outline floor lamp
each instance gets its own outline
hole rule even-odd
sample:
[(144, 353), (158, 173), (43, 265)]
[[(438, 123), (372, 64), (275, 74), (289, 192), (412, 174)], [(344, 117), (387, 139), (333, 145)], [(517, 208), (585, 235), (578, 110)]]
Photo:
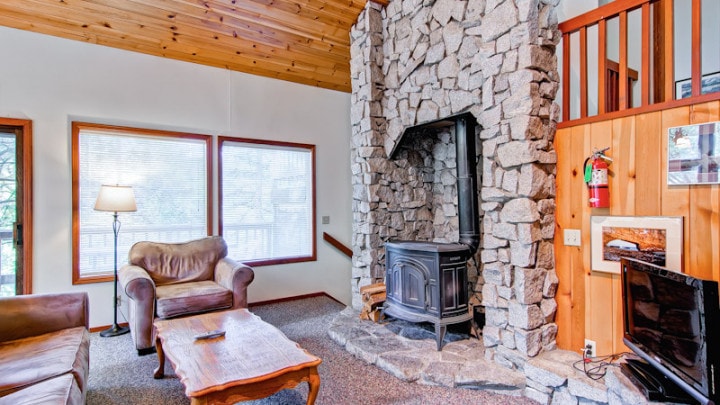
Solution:
[(102, 185), (99, 192), (94, 208), (97, 211), (113, 212), (114, 252), (114, 287), (113, 304), (114, 312), (113, 325), (108, 329), (100, 332), (100, 336), (105, 337), (109, 337), (121, 335), (129, 332), (129, 328), (117, 326), (117, 308), (118, 304), (117, 287), (118, 279), (117, 256), (117, 248), (118, 236), (121, 224), (118, 218), (118, 212), (133, 212), (137, 210), (133, 190), (131, 186), (107, 185)]

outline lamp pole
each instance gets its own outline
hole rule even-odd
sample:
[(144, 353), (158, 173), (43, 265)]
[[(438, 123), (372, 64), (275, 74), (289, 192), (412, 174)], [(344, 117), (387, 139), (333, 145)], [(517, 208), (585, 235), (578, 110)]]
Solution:
[(117, 257), (117, 252), (118, 236), (121, 224), (118, 218), (118, 213), (116, 210), (113, 214), (114, 251), (114, 285), (113, 306), (114, 310), (113, 317), (113, 325), (108, 329), (100, 332), (100, 336), (105, 337), (109, 337), (121, 335), (129, 332), (129, 327), (120, 327), (117, 323), (117, 305), (118, 301), (117, 288), (118, 280)]
[(94, 210), (99, 211), (112, 212), (113, 218), (114, 253), (113, 258), (114, 279), (113, 292), (113, 325), (108, 329), (100, 332), (100, 336), (105, 337), (109, 337), (121, 335), (130, 331), (129, 327), (120, 327), (117, 322), (118, 302), (118, 295), (117, 291), (118, 279), (118, 267), (117, 263), (118, 243), (118, 237), (121, 224), (118, 218), (118, 212), (133, 212), (137, 210), (133, 191), (131, 186), (109, 185), (102, 185), (95, 203)]

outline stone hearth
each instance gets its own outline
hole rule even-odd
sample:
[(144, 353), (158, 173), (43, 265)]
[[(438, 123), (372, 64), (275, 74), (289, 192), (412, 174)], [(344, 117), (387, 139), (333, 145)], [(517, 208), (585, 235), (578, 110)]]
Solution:
[(386, 371), (391, 375), (404, 381), (427, 385), (437, 385), (458, 388), (485, 390), (506, 395), (527, 397), (546, 405), (607, 404), (620, 405), (639, 405), (650, 404), (639, 390), (615, 367), (609, 367), (606, 376), (594, 381), (572, 366), (582, 358), (578, 353), (561, 350), (547, 351), (527, 361), (523, 371), (511, 370), (485, 358), (482, 342), (465, 334), (449, 331), (442, 351), (436, 351), (432, 325), (412, 323), (396, 320), (377, 323), (360, 320), (358, 311), (348, 307), (335, 318), (328, 331), (330, 337), (355, 356)]
[(385, 243), (391, 239), (447, 243), (458, 242), (457, 172), (454, 159), (454, 132), (423, 133), (401, 138), (407, 128), (468, 112), (475, 118), (478, 177), (477, 194), (480, 205), (480, 249), (468, 263), (467, 276), (471, 307), (482, 307), (486, 322), (482, 330), (483, 357), (507, 368), (521, 370), (527, 360), (555, 347), (556, 278), (553, 253), (556, 156), (552, 144), (558, 112), (554, 99), (559, 83), (554, 49), (559, 39), (555, 9), (558, 0), (393, 0), (385, 7), (369, 1), (351, 32), (351, 76), (353, 92), (351, 100), (353, 209), (353, 309), (361, 308), (360, 287), (385, 280)]

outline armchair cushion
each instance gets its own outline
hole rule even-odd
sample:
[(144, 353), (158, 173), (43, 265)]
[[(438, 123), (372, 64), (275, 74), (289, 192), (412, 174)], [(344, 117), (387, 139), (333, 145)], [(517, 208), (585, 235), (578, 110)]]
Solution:
[(157, 300), (157, 316), (161, 318), (171, 318), (177, 316), (226, 309), (233, 307), (233, 295), (232, 291), (225, 288), (212, 281), (198, 281), (179, 284), (173, 284), (157, 286), (156, 290)]

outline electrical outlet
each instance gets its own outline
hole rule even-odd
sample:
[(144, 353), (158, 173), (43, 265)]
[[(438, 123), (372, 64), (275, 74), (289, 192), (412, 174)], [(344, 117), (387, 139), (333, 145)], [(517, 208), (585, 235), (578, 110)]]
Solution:
[(595, 341), (587, 339), (585, 339), (584, 342), (585, 346), (584, 347), (586, 357), (595, 357), (597, 356), (596, 343)]
[(564, 229), (564, 245), (569, 246), (581, 246), (581, 231), (578, 229)]

